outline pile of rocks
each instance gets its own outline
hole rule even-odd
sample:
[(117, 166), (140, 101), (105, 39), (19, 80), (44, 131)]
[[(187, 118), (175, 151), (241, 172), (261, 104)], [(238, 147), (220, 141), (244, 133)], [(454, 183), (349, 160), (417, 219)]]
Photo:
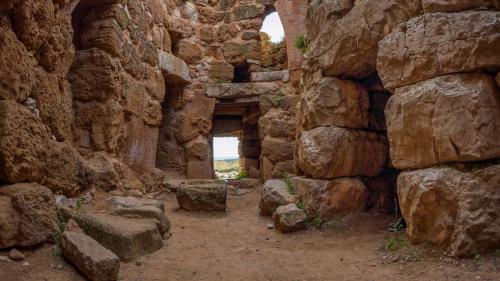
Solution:
[(267, 216), (272, 215), (274, 222), (274, 227), (280, 231), (285, 233), (297, 231), (306, 227), (306, 214), (304, 210), (298, 208), (295, 202), (297, 201), (297, 197), (291, 194), (289, 186), (284, 181), (276, 179), (271, 179), (266, 181), (262, 187), (261, 192), (259, 207), (261, 214)]

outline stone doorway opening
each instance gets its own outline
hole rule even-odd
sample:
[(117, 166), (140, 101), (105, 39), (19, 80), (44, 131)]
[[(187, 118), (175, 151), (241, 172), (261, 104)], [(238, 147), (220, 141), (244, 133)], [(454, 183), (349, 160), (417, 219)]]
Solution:
[(213, 167), (215, 176), (220, 178), (220, 168), (218, 166), (221, 155), (225, 157), (224, 153), (230, 148), (226, 147), (220, 148), (216, 142), (221, 140), (231, 146), (230, 139), (237, 142), (238, 147), (231, 160), (237, 159), (237, 163), (232, 162), (235, 173), (231, 173), (228, 178), (234, 178), (239, 174), (248, 177), (259, 178), (260, 174), (259, 169), (259, 160), (261, 152), (258, 125), (258, 121), (260, 113), (257, 102), (242, 104), (236, 101), (226, 103), (218, 101), (215, 107), (212, 123), (211, 140)]
[(216, 136), (212, 138), (213, 154), (213, 165), (214, 169), (215, 177), (219, 179), (235, 179), (242, 175), (241, 171), (240, 162), (240, 155), (239, 151), (240, 143), (240, 134), (233, 135), (231, 134), (226, 136)]

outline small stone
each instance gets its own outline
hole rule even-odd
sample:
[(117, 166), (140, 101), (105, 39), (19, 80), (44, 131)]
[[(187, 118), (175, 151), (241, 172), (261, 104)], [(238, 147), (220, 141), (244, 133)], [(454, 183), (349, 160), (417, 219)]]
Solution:
[(6, 263), (10, 262), (10, 259), (8, 257), (4, 256), (0, 256), (0, 262), (5, 262)]
[(275, 226), (271, 223), (268, 223), (267, 225), (267, 229), (273, 229), (274, 227)]
[(123, 192), (119, 190), (113, 190), (109, 192), (110, 195), (117, 196), (124, 196), (124, 192)]
[(21, 252), (16, 249), (11, 249), (9, 253), (9, 258), (12, 260), (17, 261), (21, 261), (25, 259), (25, 257), (22, 252)]
[(27, 262), (23, 262), (22, 266), (23, 265), (24, 266), (28, 266), (31, 264)]
[(62, 270), (63, 268), (63, 264), (61, 263), (59, 264), (58, 264), (56, 268), (59, 270)]
[(295, 203), (290, 203), (290, 204), (283, 206), (278, 207), (273, 215), (274, 224), (277, 229), (284, 233), (294, 232), (305, 228), (306, 224), (306, 215), (304, 210), (298, 208)]

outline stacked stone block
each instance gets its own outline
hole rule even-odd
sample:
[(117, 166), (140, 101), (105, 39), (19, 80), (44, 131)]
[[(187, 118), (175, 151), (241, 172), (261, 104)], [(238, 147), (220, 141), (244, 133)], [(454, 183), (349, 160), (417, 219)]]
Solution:
[(466, 256), (500, 247), (500, 221), (499, 217), (500, 183), (499, 172), (500, 144), (498, 140), (500, 133), (500, 89), (495, 80), (496, 73), (500, 68), (500, 15), (497, 1), (480, 1), (484, 5), (478, 5), (477, 1), (451, 1), (447, 3), (428, 0), (423, 0), (424, 13), (399, 25), (379, 43), (377, 67), (384, 85), (394, 93), (387, 104), (386, 113), (391, 158), (394, 167), (404, 170), (398, 178), (398, 192), (402, 213), (408, 224), (407, 234), (412, 242), (430, 242), (439, 246), (451, 255)]

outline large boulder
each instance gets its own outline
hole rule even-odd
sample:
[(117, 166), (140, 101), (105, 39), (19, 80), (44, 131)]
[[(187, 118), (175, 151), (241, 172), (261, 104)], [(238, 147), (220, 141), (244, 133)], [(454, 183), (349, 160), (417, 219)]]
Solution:
[(52, 241), (56, 232), (56, 226), (55, 222), (56, 216), (56, 209), (55, 200), (52, 193), (48, 188), (35, 183), (21, 183), (8, 186), (0, 186), (0, 249), (17, 246), (26, 247), (34, 246), (48, 241)]
[(451, 167), (442, 167), (411, 171), (401, 173), (398, 179), (398, 193), (401, 211), (408, 225), (407, 231), (409, 238), (413, 243), (430, 242), (448, 251), (451, 255), (463, 257), (471, 256), (482, 251), (489, 251), (500, 248), (500, 187), (500, 165), (496, 165), (471, 168), (464, 166), (460, 169)]
[(189, 69), (186, 63), (182, 60), (169, 53), (164, 52), (159, 50), (159, 66), (163, 74), (164, 79), (166, 84), (171, 85), (183, 85), (187, 84), (191, 82), (191, 78), (189, 73)]
[(386, 108), (387, 127), (390, 145), (390, 154), (393, 165), (399, 169), (428, 167), (438, 163), (472, 161), (491, 159), (500, 157), (500, 144), (497, 138), (500, 134), (500, 92), (492, 76), (481, 74), (459, 74), (440, 77), (397, 89), (396, 94), (391, 97)]
[(286, 205), (294, 201), (294, 199), (287, 185), (284, 181), (275, 179), (270, 179), (265, 182), (262, 187), (260, 194), (261, 196), (259, 206), (262, 215), (272, 215), (276, 209), (280, 206)]
[(78, 268), (87, 278), (93, 281), (112, 281), (117, 280), (120, 266), (120, 262), (118, 258), (114, 253), (100, 245), (97, 241), (82, 233), (78, 232), (71, 232), (67, 231), (63, 233), (60, 246), (61, 248), (62, 255)]
[(227, 187), (225, 181), (215, 181), (197, 182), (193, 181), (182, 185), (177, 189), (176, 194), (177, 201), (180, 207), (180, 208), (191, 211), (220, 211), (225, 212), (226, 208), (227, 192)]
[(338, 20), (344, 16), (351, 10), (354, 5), (355, 0), (311, 0), (308, 5), (306, 21), (307, 35), (308, 39), (312, 41), (316, 40), (318, 35), (320, 34), (323, 28), (325, 28), (324, 23), (334, 24)]
[(303, 177), (293, 177), (294, 189), (298, 198), (304, 205), (304, 209), (307, 210), (308, 214), (314, 217), (318, 217), (334, 219), (350, 214), (359, 212), (364, 210), (366, 206), (368, 197), (368, 190), (360, 179), (356, 178), (338, 178), (331, 180), (322, 180)]
[(319, 127), (308, 131), (302, 132), (298, 145), (298, 155), (297, 162), (300, 168), (305, 174), (315, 178), (324, 179), (328, 179), (336, 177), (355, 176), (374, 176), (380, 173), (386, 163), (388, 151), (387, 139), (382, 134), (357, 130), (334, 127)]
[[(389, 1), (371, 0), (363, 1), (357, 1), (353, 8), (349, 10), (350, 3), (344, 4), (339, 7), (338, 17), (334, 12), (332, 17), (324, 16), (319, 18), (318, 26), (323, 27), (315, 33), (318, 34), (314, 41), (310, 42), (309, 51), (305, 56), (317, 60), (320, 68), (325, 72), (326, 76), (357, 78), (364, 78), (376, 70), (378, 42), (384, 38), (395, 26), (421, 13), (421, 2), (412, 0), (393, 0)], [(348, 10), (344, 17), (340, 17)]]
[(97, 241), (106, 248), (110, 250), (114, 253), (122, 260), (130, 260), (145, 254), (154, 252), (163, 246), (162, 237), (155, 222), (149, 219), (134, 219), (102, 214), (79, 214), (74, 217), (75, 220), (85, 233)]
[(445, 1), (439, 0), (422, 0), (422, 3), (425, 14), (426, 13), (444, 12), (446, 13), (477, 9), (479, 8), (500, 9), (500, 2), (497, 0), (449, 0)]
[(306, 220), (307, 216), (304, 210), (298, 208), (295, 203), (291, 203), (286, 205), (278, 207), (273, 215), (274, 227), (280, 231), (284, 233), (288, 233), (297, 231), (305, 228), (306, 224)]
[(27, 108), (13, 101), (3, 100), (0, 103), (0, 181), (8, 183), (31, 182), (37, 182), (53, 190), (69, 196), (77, 195), (87, 188), (85, 184), (86, 168), (80, 155), (69, 143), (54, 141), (49, 130), (36, 115)]
[(433, 13), (414, 18), (396, 28), (379, 43), (377, 65), (377, 69), (385, 87), (391, 90), (442, 75), (461, 72), (471, 72), (483, 69), (500, 69), (500, 34), (497, 29), (500, 24), (500, 12), (486, 11), (473, 11), (458, 13)]
[(334, 126), (352, 128), (365, 128), (368, 126), (369, 118), (368, 110), (370, 106), (368, 92), (358, 83), (347, 80), (342, 80), (331, 77), (315, 78), (314, 75), (306, 76), (310, 81), (301, 94), (297, 111), (298, 121), (303, 130), (310, 130), (317, 127), (324, 126)]

